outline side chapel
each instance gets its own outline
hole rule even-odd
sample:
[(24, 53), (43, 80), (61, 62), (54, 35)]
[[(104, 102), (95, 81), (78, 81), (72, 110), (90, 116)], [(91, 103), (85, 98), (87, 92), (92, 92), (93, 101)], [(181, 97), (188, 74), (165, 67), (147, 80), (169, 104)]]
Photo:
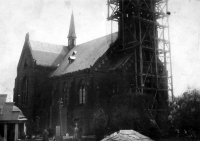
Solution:
[(108, 116), (113, 105), (112, 100), (113, 96), (119, 95), (120, 96), (134, 94), (135, 90), (133, 87), (134, 83), (134, 77), (132, 73), (135, 67), (134, 60), (134, 53), (120, 53), (121, 58), (116, 59), (115, 55), (118, 48), (118, 37), (121, 32), (114, 33), (77, 45), (76, 44), (76, 39), (77, 37), (75, 31), (74, 17), (72, 13), (71, 18), (68, 39), (68, 46), (66, 46), (51, 44), (30, 40), (28, 33), (26, 36), (25, 41), (17, 69), (17, 76), (15, 80), (14, 99), (15, 104), (21, 109), (28, 120), (27, 130), (29, 130), (28, 126), (39, 118), (39, 124), (41, 129), (50, 128), (55, 132), (57, 126), (61, 126), (61, 130), (63, 134), (67, 133), (72, 134), (76, 121), (82, 130), (82, 135), (91, 134), (95, 131), (92, 122), (93, 115), (99, 108), (103, 109)]

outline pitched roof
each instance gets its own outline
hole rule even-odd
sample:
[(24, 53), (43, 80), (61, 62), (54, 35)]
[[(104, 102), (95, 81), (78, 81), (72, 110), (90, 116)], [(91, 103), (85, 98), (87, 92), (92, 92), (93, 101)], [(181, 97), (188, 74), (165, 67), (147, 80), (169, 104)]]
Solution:
[(0, 122), (6, 122), (4, 121), (9, 122), (24, 121), (26, 121), (27, 120), (19, 108), (15, 106), (10, 103), (5, 103), (5, 104), (0, 106), (0, 107), (2, 110), (2, 114), (0, 114)]
[[(88, 68), (90, 68), (91, 65), (92, 67), (99, 57), (100, 57), (109, 49), (111, 42), (113, 41), (114, 42), (117, 38), (118, 33), (113, 33), (112, 36), (112, 41), (111, 40), (111, 35), (109, 35), (93, 40), (76, 46), (72, 49), (69, 52), (64, 59), (59, 67), (52, 73), (51, 77), (53, 76), (57, 76), (76, 71), (81, 70)], [(68, 58), (73, 55), (73, 51), (77, 51), (76, 56), (75, 54), (76, 59), (71, 63), (70, 64)]]
[(44, 43), (37, 41), (35, 41), (29, 40), (31, 52), (34, 60), (35, 59), (36, 60), (36, 64), (39, 65), (53, 67), (57, 67), (61, 62), (64, 58), (68, 51), (67, 47), (65, 46), (52, 44)]
[(1, 98), (0, 109), (0, 122), (8, 122), (6, 123), (14, 122), (25, 121), (27, 120), (20, 109), (16, 106), (15, 107), (14, 102), (6, 102), (5, 96), (2, 97), (1, 95), (0, 100)]
[(71, 18), (69, 31), (68, 38), (71, 37), (76, 38), (75, 30), (74, 19), (73, 13), (72, 12)]

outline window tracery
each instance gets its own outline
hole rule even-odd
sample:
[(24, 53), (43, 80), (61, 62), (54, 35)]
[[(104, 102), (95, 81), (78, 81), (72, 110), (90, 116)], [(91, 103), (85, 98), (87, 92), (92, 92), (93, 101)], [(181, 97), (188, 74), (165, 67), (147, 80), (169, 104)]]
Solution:
[(63, 84), (62, 97), (64, 105), (65, 106), (69, 104), (69, 88), (66, 83), (65, 81)]
[(86, 88), (83, 82), (83, 81), (82, 79), (79, 85), (79, 104), (86, 104)]

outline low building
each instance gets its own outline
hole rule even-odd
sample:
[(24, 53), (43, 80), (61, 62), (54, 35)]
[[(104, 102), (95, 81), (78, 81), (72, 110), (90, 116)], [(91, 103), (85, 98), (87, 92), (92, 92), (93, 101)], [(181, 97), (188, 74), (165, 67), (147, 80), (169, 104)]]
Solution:
[(4, 141), (17, 141), (19, 137), (26, 133), (25, 129), (25, 123), (27, 119), (24, 116), (22, 112), (18, 107), (14, 105), (14, 102), (6, 102), (7, 95), (5, 94), (0, 94), (0, 134), (1, 138), (4, 138)]

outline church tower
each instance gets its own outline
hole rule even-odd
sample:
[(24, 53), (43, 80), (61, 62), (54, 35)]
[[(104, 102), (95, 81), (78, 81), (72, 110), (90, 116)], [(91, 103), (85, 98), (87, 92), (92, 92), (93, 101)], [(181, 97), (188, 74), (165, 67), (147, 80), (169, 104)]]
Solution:
[(72, 49), (75, 45), (76, 47), (76, 35), (75, 30), (74, 19), (73, 12), (72, 12), (70, 24), (68, 38), (68, 45), (69, 49)]

